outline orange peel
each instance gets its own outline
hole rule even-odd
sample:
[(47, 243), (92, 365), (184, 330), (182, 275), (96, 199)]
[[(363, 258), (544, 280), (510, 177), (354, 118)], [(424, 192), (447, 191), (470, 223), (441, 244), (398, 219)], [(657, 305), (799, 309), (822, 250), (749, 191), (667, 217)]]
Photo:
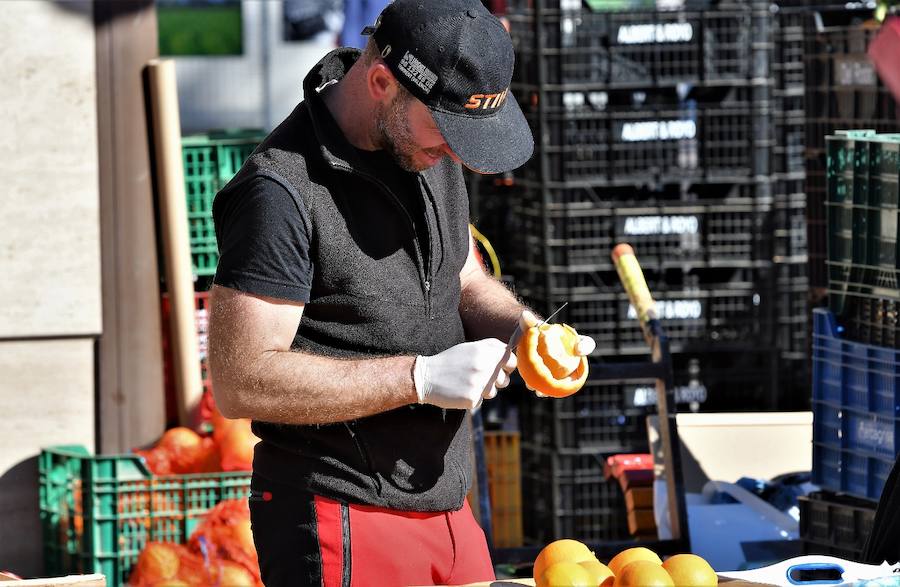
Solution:
[(560, 398), (569, 396), (579, 391), (586, 381), (588, 373), (587, 358), (576, 353), (579, 338), (576, 331), (568, 325), (560, 324), (543, 324), (530, 327), (524, 332), (517, 346), (516, 352), (519, 373), (529, 387), (545, 395)]

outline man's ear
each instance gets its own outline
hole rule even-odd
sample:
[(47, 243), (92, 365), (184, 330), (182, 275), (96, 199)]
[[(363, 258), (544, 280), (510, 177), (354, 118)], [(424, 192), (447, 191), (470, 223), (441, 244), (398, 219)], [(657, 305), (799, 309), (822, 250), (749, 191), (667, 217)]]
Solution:
[(367, 73), (367, 87), (370, 97), (377, 102), (390, 102), (394, 97), (397, 91), (397, 82), (385, 63), (378, 61), (371, 65)]

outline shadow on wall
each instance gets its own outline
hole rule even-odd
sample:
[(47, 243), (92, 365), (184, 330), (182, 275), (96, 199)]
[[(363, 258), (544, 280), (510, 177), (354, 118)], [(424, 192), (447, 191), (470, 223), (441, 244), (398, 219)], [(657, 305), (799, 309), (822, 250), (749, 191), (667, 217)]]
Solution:
[(43, 575), (43, 555), (41, 532), (22, 531), (26, 528), (40, 528), (38, 473), (38, 459), (35, 455), (7, 469), (0, 478), (0, 517), (3, 521), (0, 525), (0, 544), (4, 544), (3, 559), (0, 563), (0, 570), (8, 570), (24, 577), (38, 577)]

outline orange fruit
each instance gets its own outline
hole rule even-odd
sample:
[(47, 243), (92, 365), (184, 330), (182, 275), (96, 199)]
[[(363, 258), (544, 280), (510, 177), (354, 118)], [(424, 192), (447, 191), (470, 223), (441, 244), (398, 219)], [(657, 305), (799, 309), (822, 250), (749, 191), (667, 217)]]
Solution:
[(179, 556), (179, 550), (170, 544), (153, 542), (147, 544), (140, 554), (135, 567), (136, 574), (149, 583), (175, 578), (180, 570), (181, 562)]
[(550, 543), (544, 547), (535, 559), (533, 575), (535, 580), (539, 580), (544, 573), (544, 571), (552, 565), (561, 562), (566, 562), (579, 563), (583, 561), (587, 561), (595, 558), (593, 554), (587, 546), (580, 541), (569, 539), (561, 539)]
[(662, 566), (668, 573), (676, 585), (689, 585), (695, 587), (703, 587), (710, 586), (715, 587), (718, 583), (718, 576), (706, 560), (699, 556), (692, 554), (678, 554), (667, 559)]
[(230, 422), (226, 429), (222, 432), (216, 441), (221, 459), (221, 471), (251, 471), (255, 446), (259, 440), (252, 432), (250, 419), (238, 419)]
[(636, 561), (648, 561), (659, 565), (663, 564), (658, 555), (648, 548), (642, 547), (633, 547), (620, 552), (609, 561), (608, 566), (615, 576), (619, 576), (621, 570), (627, 565)]
[(523, 334), (516, 348), (518, 367), (521, 376), (529, 387), (548, 396), (557, 397), (566, 397), (579, 391), (586, 381), (588, 373), (587, 358), (574, 354), (578, 339), (577, 332), (567, 325), (552, 324), (542, 324), (527, 329)]
[(256, 587), (256, 581), (252, 574), (242, 566), (236, 563), (229, 561), (223, 561), (218, 579), (219, 585), (223, 586), (238, 587)]
[(597, 583), (593, 581), (590, 573), (578, 563), (569, 561), (562, 561), (549, 566), (536, 581), (536, 587), (597, 587)]
[(672, 578), (660, 564), (649, 560), (635, 560), (621, 568), (619, 572), (615, 575), (614, 587), (674, 587), (675, 584)]
[(553, 324), (542, 330), (538, 338), (538, 352), (543, 359), (545, 365), (556, 379), (565, 377), (577, 369), (581, 358), (576, 353), (575, 348), (579, 339), (576, 331), (567, 325)]
[(591, 577), (591, 582), (592, 586), (598, 586), (606, 579), (613, 576), (612, 571), (605, 565), (595, 558), (579, 562), (578, 564), (587, 570)]

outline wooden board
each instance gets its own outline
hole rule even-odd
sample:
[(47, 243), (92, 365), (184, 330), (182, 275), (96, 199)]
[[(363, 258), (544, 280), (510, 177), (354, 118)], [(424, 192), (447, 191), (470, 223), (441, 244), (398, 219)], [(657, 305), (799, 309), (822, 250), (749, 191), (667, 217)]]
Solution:
[(628, 489), (625, 493), (626, 508), (629, 510), (653, 508), (653, 489), (652, 485), (647, 487), (633, 487)]
[(0, 576), (0, 582), (11, 587), (106, 587), (107, 583), (104, 575), (100, 574), (93, 574), (89, 575), (72, 575), (64, 577), (20, 580), (11, 579)]

